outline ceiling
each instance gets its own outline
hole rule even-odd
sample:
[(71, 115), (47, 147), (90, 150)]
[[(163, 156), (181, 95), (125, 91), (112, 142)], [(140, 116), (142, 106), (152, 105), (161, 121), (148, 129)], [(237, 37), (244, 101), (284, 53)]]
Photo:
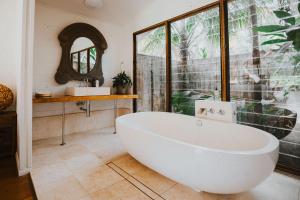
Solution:
[(116, 23), (125, 23), (132, 19), (136, 14), (145, 8), (155, 0), (104, 0), (104, 6), (100, 8), (90, 8), (85, 6), (85, 0), (37, 0), (37, 1), (54, 7), (90, 17), (100, 18), (104, 18), (108, 19), (109, 18)]

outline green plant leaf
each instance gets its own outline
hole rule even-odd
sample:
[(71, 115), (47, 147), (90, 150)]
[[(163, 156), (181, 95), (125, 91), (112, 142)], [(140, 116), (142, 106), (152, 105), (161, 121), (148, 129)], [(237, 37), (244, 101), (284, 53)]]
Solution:
[(266, 34), (262, 36), (275, 36), (283, 38), (286, 38), (286, 35), (285, 34), (275, 33), (269, 33), (271, 34)]
[(300, 1), (298, 4), (298, 11), (300, 14)]
[(274, 40), (269, 40), (262, 43), (261, 45), (266, 45), (275, 44), (287, 42), (289, 40), (283, 39), (272, 39)]
[(296, 19), (289, 13), (285, 11), (281, 10), (277, 10), (272, 12), (274, 12), (274, 13), (278, 18), (283, 20), (288, 23), (292, 25), (295, 25), (296, 21)]
[(296, 17), (296, 25), (300, 25), (300, 17)]
[(254, 29), (259, 32), (270, 33), (277, 31), (279, 31), (287, 29), (289, 26), (273, 25), (265, 25), (267, 26), (263, 26), (255, 27)]
[(287, 32), (287, 38), (288, 40), (293, 42), (294, 49), (298, 51), (300, 51), (300, 27), (298, 27), (298, 28)]
[(113, 80), (113, 87), (114, 87), (123, 86), (121, 87), (127, 86), (131, 86), (132, 84), (131, 78), (127, 75), (125, 71), (121, 71), (121, 73), (117, 74), (118, 75), (112, 78)]

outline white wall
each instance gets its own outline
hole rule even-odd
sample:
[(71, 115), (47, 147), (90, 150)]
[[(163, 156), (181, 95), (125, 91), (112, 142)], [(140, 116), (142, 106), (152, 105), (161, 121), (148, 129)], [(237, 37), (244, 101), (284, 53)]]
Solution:
[[(0, 56), (1, 63), (0, 67), (1, 71), (0, 76), (0, 83), (5, 85), (12, 89), (14, 94), (16, 98), (17, 81), (16, 83), (17, 64), (18, 64), (16, 52), (17, 52), (19, 47), (18, 38), (19, 34), (18, 29), (19, 31), (18, 7), (17, 0), (0, 0), (0, 31), (1, 35), (0, 40), (1, 47)], [(11, 110), (15, 110), (15, 102), (9, 109)]]
[(33, 32), (30, 31), (33, 27), (34, 0), (28, 0), (24, 1), (16, 0), (2, 0), (0, 3), (0, 22), (1, 26), (0, 29), (1, 35), (0, 39), (1, 49), (0, 57), (1, 61), (1, 65), (0, 82), (10, 87), (14, 91), (15, 97), (15, 103), (10, 109), (17, 111), (17, 150), (16, 159), (20, 176), (28, 172), (31, 166), (31, 106), (32, 104), (31, 93), (32, 88), (31, 83), (32, 73), (31, 69), (32, 65)]
[(60, 61), (61, 55), (61, 50), (57, 36), (67, 26), (76, 22), (82, 22), (90, 24), (96, 27), (104, 36), (108, 44), (108, 48), (103, 56), (103, 70), (105, 81), (104, 86), (111, 86), (111, 78), (120, 71), (120, 63), (125, 61), (125, 66), (129, 66), (128, 59), (122, 56), (122, 46), (124, 35), (129, 34), (125, 32), (123, 27), (109, 23), (104, 22), (100, 19), (90, 18), (52, 7), (37, 1), (36, 9), (35, 42), (34, 69), (34, 90), (49, 88), (54, 94), (63, 94), (66, 86), (72, 86), (79, 83), (71, 82), (66, 85), (60, 85), (55, 82), (54, 77)]
[(136, 31), (147, 27), (168, 19), (175, 17), (179, 15), (190, 11), (209, 4), (214, 2), (217, 0), (155, 0), (145, 8), (140, 11), (136, 16), (134, 22), (134, 31)]
[[(90, 24), (97, 28), (104, 36), (108, 43), (108, 47), (103, 56), (103, 70), (105, 81), (104, 86), (112, 86), (112, 77), (121, 71), (120, 65), (122, 61), (124, 64), (124, 68), (130, 75), (132, 69), (131, 59), (123, 52), (127, 52), (126, 48), (127, 44), (123, 42), (127, 39), (131, 32), (126, 32), (126, 28), (119, 24), (114, 24), (107, 20), (101, 18), (97, 19), (92, 17), (89, 17), (57, 8), (41, 2), (37, 1), (36, 5), (35, 26), (35, 38), (33, 80), (33, 92), (40, 90), (45, 90), (50, 91), (55, 95), (63, 95), (66, 87), (79, 85), (79, 82), (72, 81), (65, 85), (60, 85), (56, 83), (54, 77), (60, 61), (61, 55), (61, 48), (58, 39), (59, 33), (67, 26), (73, 23), (82, 22)], [(60, 115), (62, 106), (59, 104), (37, 104), (33, 106), (33, 140), (36, 140), (56, 136), (60, 136), (61, 132), (61, 126)], [(92, 102), (92, 110), (96, 110), (100, 112), (93, 112), (91, 118), (86, 118), (81, 114), (73, 114), (67, 115), (67, 134), (106, 127), (113, 125), (113, 117), (112, 113), (113, 101), (106, 101), (104, 102)], [(77, 113), (81, 112), (74, 102), (66, 104), (67, 113)], [(131, 101), (122, 101), (118, 103), (120, 108), (131, 108)], [(81, 116), (81, 120), (78, 120), (78, 116)], [(57, 127), (55, 130), (50, 127)]]

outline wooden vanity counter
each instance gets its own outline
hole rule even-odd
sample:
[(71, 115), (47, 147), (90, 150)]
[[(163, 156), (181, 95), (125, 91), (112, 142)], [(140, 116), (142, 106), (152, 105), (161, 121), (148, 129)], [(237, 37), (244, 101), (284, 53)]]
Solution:
[(94, 101), (109, 100), (113, 100), (132, 99), (137, 99), (138, 97), (138, 95), (105, 95), (103, 96), (60, 96), (45, 98), (35, 98), (33, 99), (33, 103), (57, 103), (61, 102), (61, 103), (65, 102), (69, 102), (86, 101)]
[(33, 101), (34, 104), (49, 103), (61, 103), (62, 105), (62, 140), (61, 145), (65, 145), (65, 119), (66, 113), (65, 104), (69, 102), (73, 102), (86, 101), (86, 110), (87, 116), (90, 116), (90, 101), (101, 101), (110, 100), (114, 101), (114, 108), (113, 106), (114, 114), (114, 133), (116, 133), (116, 123), (115, 119), (117, 118), (117, 111), (118, 107), (117, 104), (118, 100), (123, 100), (127, 99), (129, 100), (138, 99), (138, 95), (105, 95), (101, 96), (56, 96), (45, 98), (34, 98)]

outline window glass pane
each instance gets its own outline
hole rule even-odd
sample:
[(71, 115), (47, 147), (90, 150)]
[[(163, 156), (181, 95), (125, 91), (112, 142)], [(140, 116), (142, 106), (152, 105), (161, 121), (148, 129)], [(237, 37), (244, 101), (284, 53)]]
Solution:
[(136, 60), (137, 64), (136, 79), (137, 92), (140, 98), (137, 101), (137, 111), (166, 111), (166, 45), (166, 32), (164, 27), (160, 27), (148, 32), (141, 34), (137, 36), (137, 51)]
[(78, 70), (78, 53), (74, 53), (70, 56), (72, 56), (72, 64), (74, 71), (76, 69), (77, 72)]
[(172, 63), (171, 71), (172, 75), (172, 108), (173, 112), (190, 115), (194, 115), (194, 102), (198, 99), (220, 99), (221, 85), (220, 43), (220, 29), (219, 8), (217, 7), (175, 22), (171, 24), (171, 41)]
[(93, 67), (96, 63), (97, 54), (96, 49), (97, 48), (94, 47), (90, 48), (90, 65), (92, 69)]
[(87, 50), (80, 52), (80, 74), (86, 74), (88, 73), (87, 64)]
[(283, 0), (279, 1), (253, 0), (235, 0), (229, 2), (229, 27), (230, 41), (231, 99), (237, 101), (239, 106), (238, 111), (238, 119), (239, 123), (255, 127), (266, 131), (272, 134), (281, 140), (279, 164), (300, 171), (300, 120), (296, 120), (300, 113), (300, 46), (299, 39), (300, 35), (299, 20), (298, 1)]

